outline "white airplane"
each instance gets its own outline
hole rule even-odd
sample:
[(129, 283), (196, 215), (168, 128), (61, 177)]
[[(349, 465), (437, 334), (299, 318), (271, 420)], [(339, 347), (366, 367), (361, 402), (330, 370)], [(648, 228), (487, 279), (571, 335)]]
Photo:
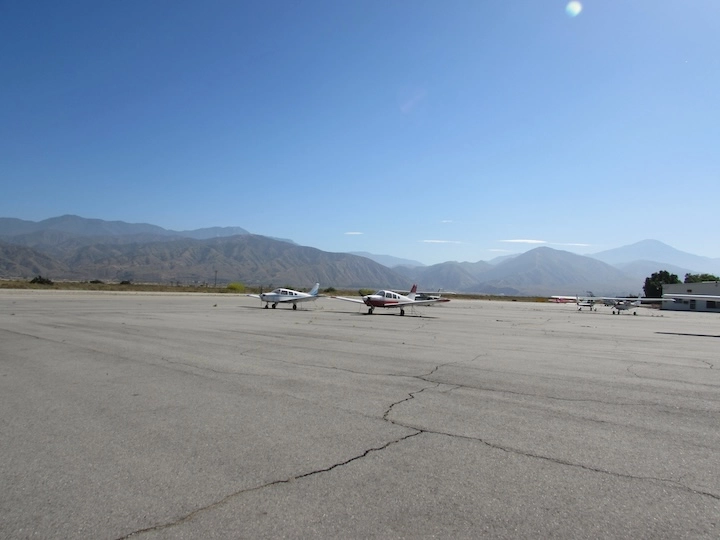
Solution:
[(285, 288), (275, 288), (271, 293), (247, 294), (246, 296), (258, 298), (265, 303), (264, 309), (267, 309), (271, 303), (274, 310), (279, 303), (292, 303), (294, 311), (297, 309), (297, 302), (313, 301), (318, 298), (319, 287), (319, 283), (316, 283), (309, 293), (301, 292)]
[(380, 290), (373, 294), (364, 296), (360, 299), (335, 296), (333, 298), (356, 303), (364, 304), (368, 306), (368, 314), (372, 314), (375, 308), (399, 308), (401, 316), (405, 314), (405, 308), (409, 306), (421, 306), (430, 305), (435, 303), (450, 302), (448, 298), (437, 297), (419, 300), (415, 300), (418, 286), (414, 284), (410, 292), (407, 296), (402, 295), (393, 291), (385, 290)]
[(620, 314), (621, 311), (633, 311), (633, 315), (637, 315), (636, 308), (641, 307), (647, 308), (652, 307), (646, 304), (656, 304), (663, 301), (667, 301), (667, 299), (657, 298), (638, 297), (634, 298), (630, 297), (623, 297), (619, 298), (609, 297), (603, 297), (602, 300), (606, 306), (611, 307), (613, 314)]
[[(581, 311), (583, 307), (587, 307), (592, 311), (597, 311), (596, 305), (599, 304), (611, 307), (613, 314), (618, 314), (622, 311), (628, 311), (640, 307), (650, 307), (642, 303), (655, 303), (662, 302), (663, 298), (627, 297), (598, 297), (588, 290), (588, 296), (584, 297), (558, 296), (554, 296), (550, 297), (549, 301), (564, 303), (569, 303), (574, 301), (578, 307), (578, 311)], [(636, 315), (638, 313), (634, 310), (632, 314)]]
[(600, 297), (596, 297), (591, 291), (587, 291), (587, 296), (583, 297), (577, 296), (552, 296), (547, 300), (557, 303), (575, 303), (578, 307), (578, 311), (581, 311), (583, 307), (587, 307), (592, 311), (597, 311), (597, 307), (594, 306), (598, 303), (602, 303), (603, 299)]

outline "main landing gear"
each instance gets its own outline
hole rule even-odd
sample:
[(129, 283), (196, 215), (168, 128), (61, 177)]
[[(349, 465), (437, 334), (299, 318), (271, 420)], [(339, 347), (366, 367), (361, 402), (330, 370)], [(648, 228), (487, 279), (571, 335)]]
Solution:
[[(374, 308), (375, 307), (369, 307), (367, 313), (368, 314), (373, 314)], [(405, 311), (402, 307), (400, 310), (400, 315), (403, 316), (405, 315)]]

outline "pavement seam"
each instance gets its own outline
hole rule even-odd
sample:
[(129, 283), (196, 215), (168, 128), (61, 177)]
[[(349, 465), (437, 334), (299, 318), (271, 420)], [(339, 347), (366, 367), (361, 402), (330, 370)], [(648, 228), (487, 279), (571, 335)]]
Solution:
[(153, 526), (137, 530), (117, 538), (117, 540), (124, 540), (149, 532), (155, 532), (174, 527), (190, 521), (198, 515), (206, 511), (220, 507), (237, 497), (252, 492), (279, 485), (292, 483), (297, 480), (328, 472), (351, 463), (367, 456), (372, 453), (380, 451), (385, 449), (392, 445), (399, 443), (423, 433), (416, 429), (415, 432), (388, 442), (378, 447), (369, 448), (360, 454), (344, 461), (336, 463), (331, 466), (290, 477), (285, 479), (272, 481), (265, 484), (241, 490), (227, 495), (221, 499), (201, 508), (198, 508), (174, 521)]

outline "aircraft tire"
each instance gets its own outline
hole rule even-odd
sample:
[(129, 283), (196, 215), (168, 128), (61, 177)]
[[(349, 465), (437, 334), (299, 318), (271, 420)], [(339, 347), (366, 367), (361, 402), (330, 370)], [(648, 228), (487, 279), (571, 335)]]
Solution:
[(277, 303), (275, 303), (272, 305), (272, 309), (276, 309), (277, 305)]
[(297, 304), (294, 303), (293, 306), (293, 310), (297, 310)]
[(400, 311), (400, 315), (403, 316), (405, 315), (405, 313), (404, 309), (401, 309)]

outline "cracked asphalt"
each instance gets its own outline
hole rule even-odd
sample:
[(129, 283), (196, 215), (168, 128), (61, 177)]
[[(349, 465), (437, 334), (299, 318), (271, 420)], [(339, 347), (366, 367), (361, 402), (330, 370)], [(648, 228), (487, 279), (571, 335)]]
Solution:
[(390, 310), (369, 315), (354, 306), (326, 297), (294, 311), (285, 307), (265, 311), (255, 299), (226, 294), (151, 294), (0, 290), (0, 538), (477, 538), (716, 538), (720, 537), (720, 318), (717, 314), (641, 311), (638, 316), (576, 311), (572, 305), (456, 300), (442, 306), (421, 308), (402, 317)]

